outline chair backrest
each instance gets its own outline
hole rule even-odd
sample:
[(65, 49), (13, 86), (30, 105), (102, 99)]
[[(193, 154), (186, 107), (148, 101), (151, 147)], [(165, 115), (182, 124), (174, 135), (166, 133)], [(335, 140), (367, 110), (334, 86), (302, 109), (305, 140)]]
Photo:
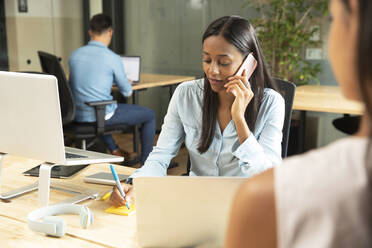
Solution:
[(288, 144), (290, 127), (291, 122), (292, 110), (295, 92), (296, 86), (295, 84), (287, 81), (276, 78), (274, 78), (274, 80), (277, 86), (277, 88), (280, 94), (281, 94), (285, 101), (285, 117), (282, 132), (283, 135), (282, 140), (282, 158), (285, 158), (287, 155)]
[(38, 51), (38, 54), (43, 72), (48, 74), (53, 75), (57, 78), (58, 82), (58, 87), (62, 119), (63, 126), (73, 121), (75, 116), (75, 104), (73, 96), (71, 89), (67, 80), (63, 69), (60, 63), (58, 58), (54, 55), (42, 51)]
[[(276, 78), (273, 78), (277, 86), (277, 88), (280, 94), (281, 94), (285, 101), (285, 117), (283, 125), (282, 134), (283, 135), (282, 140), (282, 158), (285, 158), (287, 155), (288, 144), (290, 127), (291, 122), (292, 110), (295, 92), (296, 86), (295, 84), (287, 81)], [(191, 167), (190, 157), (188, 155), (187, 166), (187, 170), (186, 174), (189, 175), (189, 174)]]

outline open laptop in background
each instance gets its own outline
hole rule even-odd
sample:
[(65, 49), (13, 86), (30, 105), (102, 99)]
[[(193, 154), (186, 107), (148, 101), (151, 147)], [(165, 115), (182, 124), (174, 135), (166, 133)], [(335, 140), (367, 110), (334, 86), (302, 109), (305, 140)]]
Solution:
[(124, 69), (128, 79), (133, 81), (133, 83), (139, 83), (140, 79), (140, 73), (141, 61), (141, 57), (139, 56), (121, 56), (122, 61), (123, 63)]
[(0, 153), (6, 153), (34, 159), (54, 164), (65, 165), (74, 165), (98, 163), (111, 162), (120, 162), (125, 160), (121, 157), (63, 146), (64, 142), (57, 81), (56, 77), (49, 75), (9, 72), (2, 71), (0, 74), (0, 113), (1, 117), (0, 126)]
[(137, 225), (137, 234), (140, 247), (222, 247), (223, 245), (231, 203), (237, 189), (247, 178), (227, 177), (185, 177), (169, 176), (167, 177), (142, 177), (134, 179), (135, 197)]

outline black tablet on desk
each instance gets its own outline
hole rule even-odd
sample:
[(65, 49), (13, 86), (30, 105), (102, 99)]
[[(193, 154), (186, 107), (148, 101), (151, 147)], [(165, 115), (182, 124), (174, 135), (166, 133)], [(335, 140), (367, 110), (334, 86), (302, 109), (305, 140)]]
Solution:
[[(51, 174), (51, 178), (67, 178), (73, 175), (83, 169), (89, 165), (83, 165), (65, 166), (58, 165), (53, 167), (52, 166)], [(38, 177), (39, 175), (39, 171), (40, 165), (22, 173), (29, 176), (34, 176)]]

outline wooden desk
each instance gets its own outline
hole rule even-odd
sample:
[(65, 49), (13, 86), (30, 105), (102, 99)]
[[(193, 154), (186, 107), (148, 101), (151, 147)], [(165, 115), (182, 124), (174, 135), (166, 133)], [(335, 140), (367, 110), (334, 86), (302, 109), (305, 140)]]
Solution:
[(338, 86), (309, 85), (301, 86), (296, 88), (295, 96), (293, 106), (293, 110), (309, 111), (324, 112), (334, 113), (349, 114), (354, 114), (361, 115), (364, 109), (363, 104), (359, 102), (353, 101), (347, 99), (342, 95), (341, 90)]
[[(66, 235), (61, 238), (48, 237), (41, 233), (37, 233), (30, 230), (27, 225), (27, 217), (28, 213), (37, 208), (38, 204), (37, 192), (35, 191), (19, 197), (11, 199), (10, 203), (0, 202), (0, 243), (8, 247), (138, 247), (136, 239), (136, 219), (134, 215), (128, 217), (104, 213), (104, 210), (109, 207), (108, 203), (96, 200), (90, 200), (83, 203), (94, 213), (94, 223), (87, 229), (81, 229), (79, 221), (79, 217), (75, 215), (65, 215), (61, 216), (67, 222)], [(41, 163), (38, 161), (10, 156), (4, 157), (3, 174), (3, 190), (7, 191), (16, 188), (32, 183), (36, 182), (39, 178), (25, 176), (21, 174), (24, 171)], [(84, 187), (89, 187), (97, 190), (102, 194), (113, 188), (110, 186), (83, 183), (83, 178), (88, 175), (103, 171), (110, 172), (108, 164), (98, 164), (96, 165), (90, 165), (81, 172), (70, 179), (56, 179), (60, 182), (66, 182), (71, 184), (80, 185), (84, 184)], [(52, 204), (72, 196), (71, 194), (51, 189), (50, 199)], [(121, 166), (115, 166), (118, 173), (127, 174), (132, 174), (135, 169)]]
[(147, 89), (150, 88), (162, 86), (169, 86), (173, 85), (178, 84), (185, 81), (193, 80), (196, 78), (193, 76), (171, 75), (161, 74), (145, 74), (145, 73), (140, 75), (140, 82), (137, 84), (133, 85), (133, 90)]
[(300, 86), (296, 88), (293, 106), (293, 110), (301, 110), (300, 121), (300, 136), (298, 141), (300, 149), (300, 153), (305, 152), (304, 142), (305, 138), (306, 118), (306, 111), (310, 111), (331, 113), (352, 114), (360, 115), (364, 112), (364, 107), (362, 103), (346, 99), (342, 94), (339, 86), (311, 85), (307, 85), (303, 86)]
[[(162, 74), (152, 74), (142, 73), (140, 76), (140, 82), (136, 84), (132, 85), (133, 93), (133, 104), (138, 104), (138, 91), (145, 90), (150, 88), (159, 87), (163, 87), (167, 86), (171, 89), (170, 93), (172, 94), (177, 85), (185, 81), (194, 80), (195, 76), (172, 75)], [(118, 91), (117, 85), (112, 88), (114, 91)]]
[(0, 218), (0, 241), (3, 247), (30, 247), (28, 248), (37, 247), (87, 247), (85, 248), (94, 247), (106, 247), (96, 244), (93, 242), (78, 238), (71, 235), (67, 235), (61, 239), (53, 238), (48, 238), (45, 236), (36, 234), (28, 228), (27, 224), (23, 221), (21, 221), (1, 215)]

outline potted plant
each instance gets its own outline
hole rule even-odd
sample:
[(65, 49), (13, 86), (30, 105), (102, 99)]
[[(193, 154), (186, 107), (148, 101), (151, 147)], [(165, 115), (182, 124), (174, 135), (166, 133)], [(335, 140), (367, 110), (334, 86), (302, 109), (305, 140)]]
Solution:
[(315, 25), (316, 21), (320, 19), (328, 13), (328, 0), (264, 0), (246, 3), (243, 7), (252, 7), (256, 9), (260, 16), (251, 21), (256, 29), (267, 62), (272, 72), (273, 76), (289, 81), (291, 81), (298, 85), (308, 84), (311, 79), (319, 83), (317, 76), (321, 71), (321, 66), (317, 63), (312, 63), (305, 58), (305, 54), (306, 48), (320, 47), (321, 43), (321, 39), (313, 39), (314, 34), (320, 34), (319, 25)]

